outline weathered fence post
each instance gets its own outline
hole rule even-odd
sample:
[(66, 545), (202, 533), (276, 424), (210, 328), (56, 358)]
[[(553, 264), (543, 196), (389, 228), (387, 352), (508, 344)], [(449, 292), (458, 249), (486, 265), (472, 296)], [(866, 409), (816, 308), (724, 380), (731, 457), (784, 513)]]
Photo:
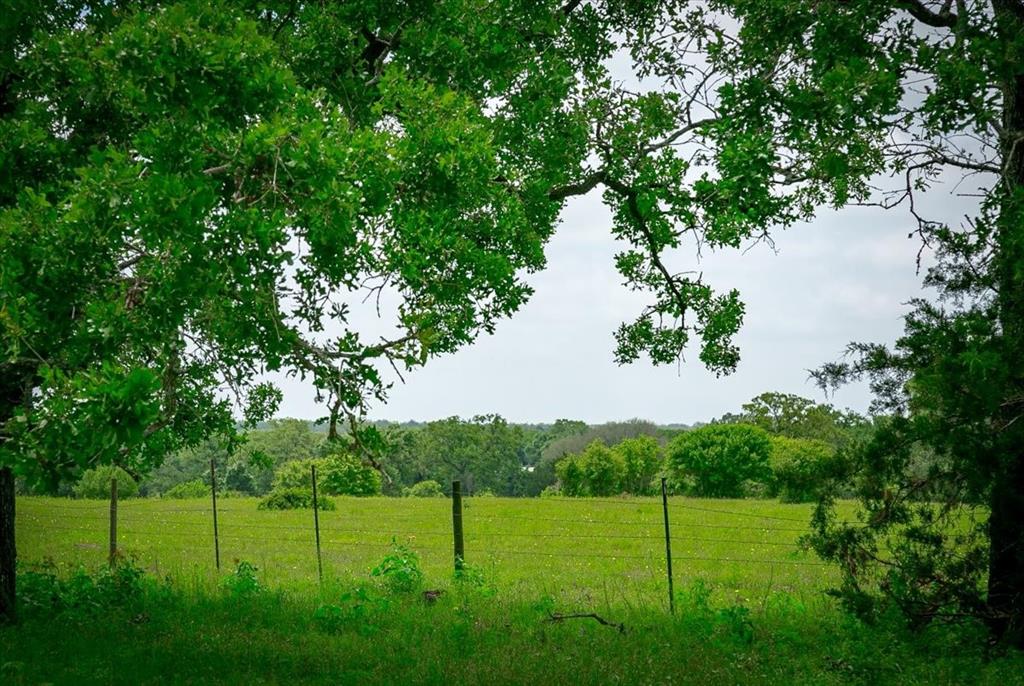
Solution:
[(662, 476), (661, 481), (661, 489), (663, 508), (664, 527), (666, 551), (669, 602), (670, 612), (675, 615), (673, 580), (672, 561), (670, 532), (668, 506), (666, 478)]
[(316, 549), (318, 568), (318, 579), (322, 585), (322, 562), (318, 510), (318, 502), (317, 487), (316, 470), (315, 465), (311, 465), (312, 492), (315, 534)]
[(455, 571), (462, 570), (465, 560), (463, 530), (461, 483), (458, 479), (452, 482), (452, 513), (454, 545), (454, 557)]
[(116, 565), (117, 557), (117, 514), (118, 494), (116, 474), (111, 479), (110, 502), (109, 514), (110, 518), (109, 529), (109, 564), (112, 568)]
[(217, 502), (217, 486), (215, 470), (215, 460), (211, 458), (210, 463), (211, 488), (212, 500), (213, 524), (213, 529), (215, 549), (215, 557), (216, 569), (220, 571), (219, 539)]

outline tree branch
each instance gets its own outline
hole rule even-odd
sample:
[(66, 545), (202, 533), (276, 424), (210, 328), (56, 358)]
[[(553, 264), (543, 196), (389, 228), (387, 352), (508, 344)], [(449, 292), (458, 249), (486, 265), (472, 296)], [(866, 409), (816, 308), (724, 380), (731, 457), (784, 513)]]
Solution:
[(587, 193), (598, 185), (602, 183), (606, 180), (606, 173), (603, 169), (591, 173), (579, 182), (559, 187), (555, 187), (549, 190), (548, 195), (550, 199), (560, 201), (572, 196), (583, 195)]
[(929, 26), (941, 28), (954, 28), (959, 20), (959, 16), (950, 11), (950, 3), (946, 2), (940, 10), (936, 12), (927, 7), (922, 0), (899, 0), (894, 4), (899, 8), (904, 9), (916, 19)]

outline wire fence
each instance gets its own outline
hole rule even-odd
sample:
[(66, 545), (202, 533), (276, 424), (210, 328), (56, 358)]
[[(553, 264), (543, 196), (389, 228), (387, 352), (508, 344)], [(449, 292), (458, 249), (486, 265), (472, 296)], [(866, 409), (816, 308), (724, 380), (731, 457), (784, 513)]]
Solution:
[[(122, 553), (148, 550), (167, 559), (172, 552), (193, 563), (221, 567), (221, 557), (250, 556), (266, 561), (281, 553), (289, 555), (288, 569), (305, 568), (299, 561), (316, 555), (316, 572), (322, 581), (324, 549), (329, 561), (344, 563), (393, 546), (398, 538), (418, 552), (435, 556), (447, 554), (457, 570), (468, 562), (497, 561), (506, 556), (550, 560), (645, 562), (645, 570), (665, 569), (672, 606), (672, 563), (710, 563), (717, 565), (758, 565), (760, 569), (829, 567), (808, 551), (800, 536), (809, 532), (806, 520), (795, 517), (714, 507), (662, 495), (661, 501), (588, 498), (545, 498), (536, 502), (558, 504), (560, 517), (547, 512), (490, 511), (479, 498), (463, 505), (458, 482), (454, 482), (450, 516), (439, 507), (425, 523), (423, 514), (374, 511), (369, 519), (350, 521), (352, 513), (338, 514), (314, 508), (315, 514), (297, 522), (294, 514), (268, 510), (255, 517), (251, 508), (213, 499), (207, 507), (161, 507), (155, 512), (133, 506), (132, 501), (118, 503), (114, 481), (109, 503), (48, 503), (45, 512), (19, 513), (18, 522), (45, 536), (49, 531), (88, 541), (106, 535), (112, 565)], [(100, 548), (98, 544), (78, 542), (77, 547)], [(710, 515), (727, 521), (700, 521)]]

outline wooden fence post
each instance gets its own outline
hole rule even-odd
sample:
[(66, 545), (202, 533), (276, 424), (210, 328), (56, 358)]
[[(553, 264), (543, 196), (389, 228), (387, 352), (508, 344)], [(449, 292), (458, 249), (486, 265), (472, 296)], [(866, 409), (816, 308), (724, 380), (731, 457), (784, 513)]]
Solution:
[(215, 549), (215, 558), (216, 568), (219, 572), (221, 567), (220, 563), (219, 544), (218, 516), (217, 507), (217, 486), (215, 470), (215, 460), (211, 457), (210, 464), (211, 487), (212, 501), (213, 523), (213, 529)]
[(117, 479), (115, 474), (111, 479), (109, 516), (110, 520), (109, 525), (109, 557), (108, 562), (111, 567), (116, 566), (117, 556), (117, 510), (118, 498)]
[(318, 504), (317, 483), (315, 463), (311, 467), (312, 492), (316, 549), (318, 568), (318, 579), (322, 585), (322, 563), (319, 521), (318, 513), (319, 509)]
[(462, 500), (461, 493), (461, 483), (458, 479), (452, 482), (452, 511), (454, 546), (454, 563), (456, 571), (460, 571), (463, 567), (465, 559), (463, 532)]
[(664, 527), (666, 553), (669, 603), (670, 613), (675, 614), (672, 561), (670, 531), (667, 494), (666, 477), (661, 477), (661, 490), (663, 507)]

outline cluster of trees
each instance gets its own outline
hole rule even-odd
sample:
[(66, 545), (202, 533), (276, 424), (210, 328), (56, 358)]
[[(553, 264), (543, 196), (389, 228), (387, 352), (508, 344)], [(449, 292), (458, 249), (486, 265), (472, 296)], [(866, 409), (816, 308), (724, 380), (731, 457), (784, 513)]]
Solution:
[[(641, 436), (662, 440), (674, 432), (640, 420), (589, 426), (582, 421), (560, 419), (552, 424), (512, 425), (498, 415), (483, 415), (467, 419), (452, 417), (431, 422), (377, 423), (382, 446), (375, 466), (328, 440), (327, 433), (308, 421), (293, 419), (270, 420), (244, 434), (239, 445), (213, 439), (172, 454), (156, 469), (142, 476), (120, 470), (119, 482), (130, 482), (142, 496), (197, 497), (210, 494), (210, 462), (215, 464), (219, 493), (230, 495), (264, 496), (279, 488), (308, 487), (310, 464), (317, 464), (321, 489), (326, 479), (336, 479), (337, 486), (328, 485), (325, 493), (341, 494), (429, 495), (450, 493), (452, 480), (459, 479), (466, 494), (491, 493), (501, 496), (536, 496), (556, 483), (555, 462), (597, 441), (615, 444), (624, 439)], [(107, 486), (87, 491), (64, 484), (57, 492), (82, 497), (104, 497), (109, 491), (109, 476), (104, 476)], [(350, 465), (343, 480), (337, 476), (339, 455)], [(110, 468), (86, 471), (85, 482), (99, 481), (92, 474)]]
[(623, 439), (609, 448), (602, 439), (593, 440), (581, 453), (566, 456), (556, 463), (555, 469), (560, 493), (567, 496), (606, 496), (624, 493), (647, 495), (654, 492), (656, 475), (661, 471), (663, 460), (661, 447), (656, 439), (650, 436)]
[[(811, 501), (820, 493), (832, 471), (832, 462), (839, 450), (846, 450), (873, 435), (874, 422), (862, 416), (791, 394), (764, 393), (742, 406), (741, 412), (727, 414), (708, 425), (683, 431), (664, 431), (608, 443), (595, 439), (577, 452), (561, 456), (555, 464), (558, 492), (568, 496), (604, 496), (622, 493), (646, 495), (656, 491), (658, 477), (666, 475), (672, 492), (704, 497), (769, 496), (792, 502)], [(576, 444), (585, 436), (573, 437)]]

